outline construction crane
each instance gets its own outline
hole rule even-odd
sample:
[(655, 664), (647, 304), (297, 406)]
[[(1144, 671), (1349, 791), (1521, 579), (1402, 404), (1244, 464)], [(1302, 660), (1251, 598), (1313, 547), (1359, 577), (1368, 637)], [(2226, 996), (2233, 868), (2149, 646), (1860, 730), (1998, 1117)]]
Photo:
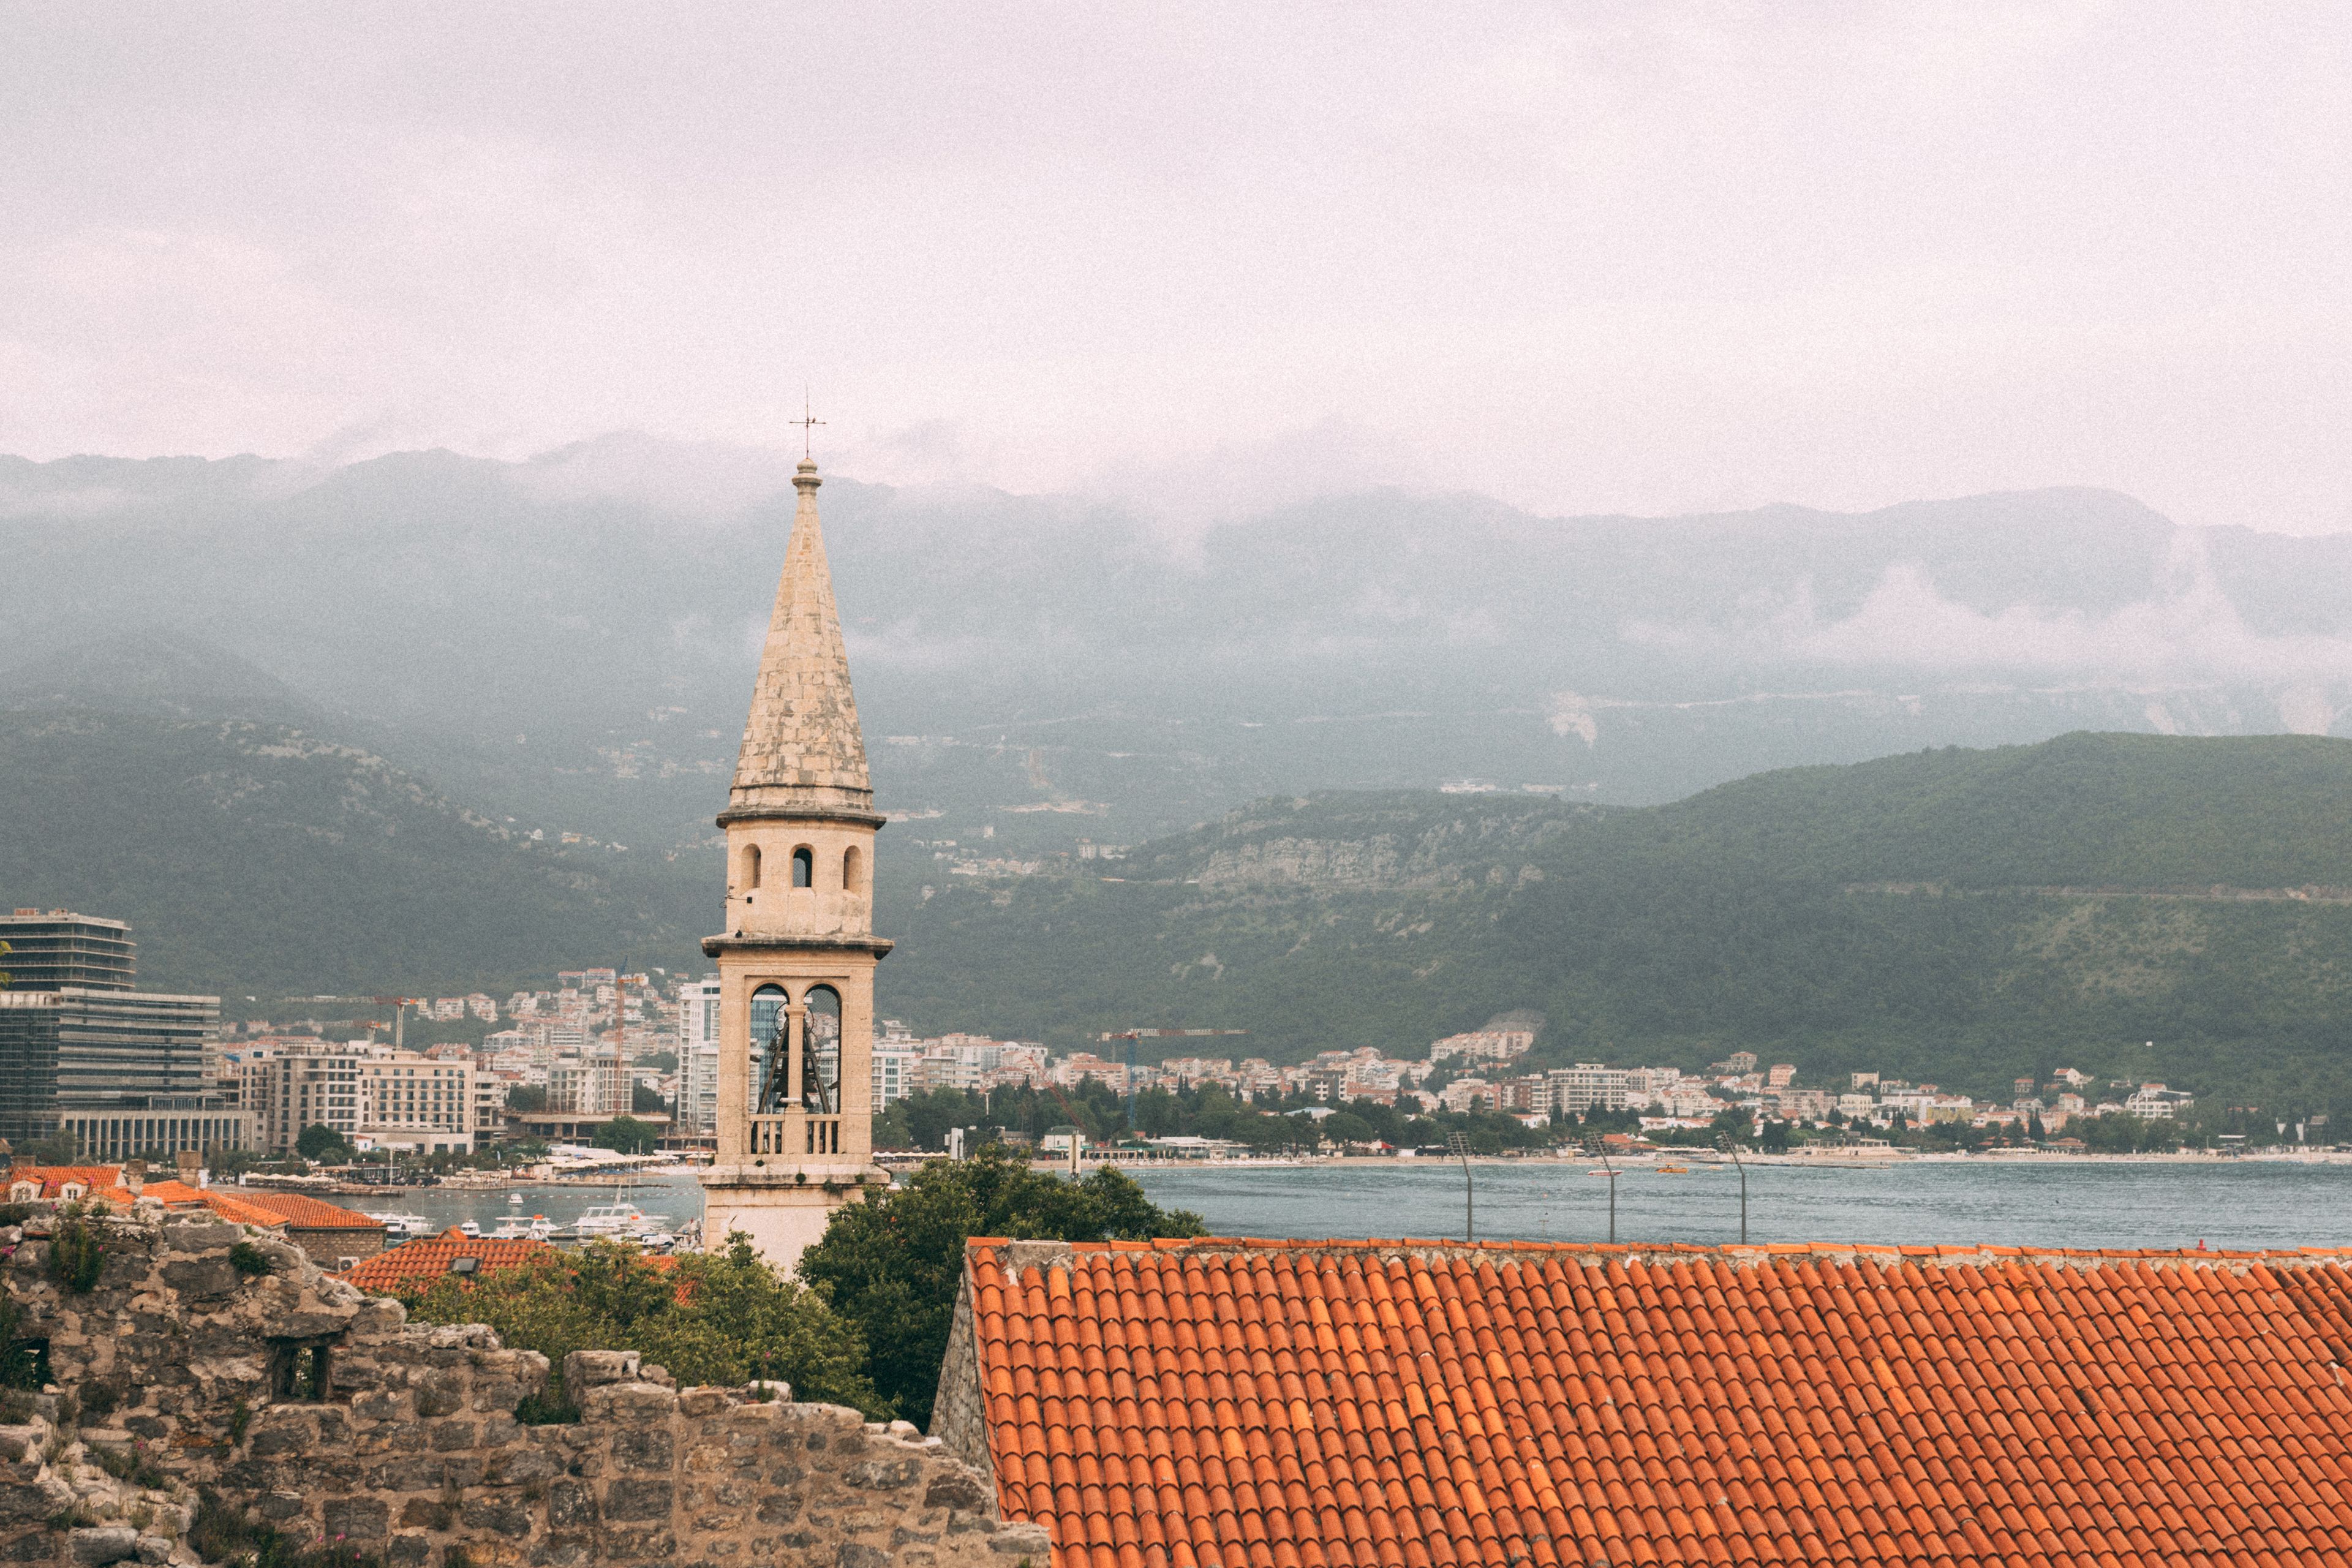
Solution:
[(1136, 1096), (1136, 1039), (1142, 1037), (1203, 1037), (1248, 1035), (1247, 1030), (1201, 1028), (1142, 1028), (1102, 1033), (1098, 1037), (1101, 1042), (1126, 1041), (1123, 1086), (1126, 1104), (1126, 1123), (1130, 1137), (1137, 1131)]
[[(401, 996), (375, 995), (365, 999), (380, 1004), (388, 1004), (394, 1006), (394, 1047), (396, 1051), (403, 1048), (404, 1013), (409, 1005), (423, 1008), (430, 1005), (427, 999)], [(366, 1026), (372, 1029), (375, 1025), (372, 1022)]]

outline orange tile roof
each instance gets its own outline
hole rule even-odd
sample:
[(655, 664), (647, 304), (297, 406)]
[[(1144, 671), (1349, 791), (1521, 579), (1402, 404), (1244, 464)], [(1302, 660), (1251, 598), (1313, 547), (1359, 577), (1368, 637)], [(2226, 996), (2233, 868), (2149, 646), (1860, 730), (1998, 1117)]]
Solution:
[(345, 1228), (383, 1230), (384, 1222), (302, 1194), (268, 1189), (239, 1188), (235, 1195), (248, 1205), (269, 1211), (299, 1228)]
[(27, 1181), (38, 1184), (40, 1196), (46, 1199), (56, 1199), (66, 1184), (79, 1184), (90, 1193), (100, 1194), (119, 1187), (121, 1170), (120, 1165), (65, 1166), (16, 1165), (8, 1172), (8, 1186)]
[(557, 1249), (547, 1243), (527, 1238), (500, 1239), (467, 1237), (457, 1227), (450, 1227), (436, 1237), (411, 1241), (361, 1261), (341, 1276), (365, 1290), (388, 1293), (409, 1284), (428, 1285), (448, 1271), (452, 1259), (469, 1257), (480, 1259), (480, 1271), (486, 1273), (526, 1264), (543, 1257), (555, 1257)]
[(272, 1229), (283, 1229), (287, 1223), (286, 1216), (244, 1200), (242, 1194), (199, 1188), (174, 1180), (145, 1183), (141, 1195), (161, 1201), (168, 1206), (181, 1208), (204, 1207), (232, 1222)]
[(2097, 1253), (1837, 1246), (1717, 1248), (1209, 1240), (1084, 1246), (974, 1239), (967, 1261), (986, 1436), (1004, 1516), (1049, 1527), (1056, 1568), (1432, 1568), (1454, 1564), (1914, 1563), (2156, 1568), (2156, 1564), (2341, 1564), (2352, 1560), (2352, 1253)]

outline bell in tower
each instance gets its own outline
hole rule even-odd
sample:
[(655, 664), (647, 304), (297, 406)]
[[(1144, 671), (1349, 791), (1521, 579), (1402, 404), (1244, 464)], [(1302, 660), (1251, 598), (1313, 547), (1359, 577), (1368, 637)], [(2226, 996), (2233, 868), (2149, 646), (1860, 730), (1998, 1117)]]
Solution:
[(728, 806), (717, 819), (728, 844), (725, 929), (702, 942), (721, 980), (717, 1160), (704, 1177), (706, 1244), (717, 1250), (732, 1232), (742, 1231), (772, 1266), (788, 1273), (823, 1233), (832, 1212), (887, 1178), (871, 1164), (871, 1051), (874, 968), (893, 944), (872, 934), (872, 874), (875, 837), (885, 819), (877, 815), (817, 511), (817, 468), (804, 457), (795, 474), (796, 510)]

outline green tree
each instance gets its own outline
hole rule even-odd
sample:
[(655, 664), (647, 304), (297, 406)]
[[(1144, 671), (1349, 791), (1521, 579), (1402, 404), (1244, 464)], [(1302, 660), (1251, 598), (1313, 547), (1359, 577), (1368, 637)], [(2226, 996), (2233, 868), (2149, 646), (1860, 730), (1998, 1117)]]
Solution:
[(302, 1129), (297, 1139), (296, 1152), (308, 1161), (331, 1162), (348, 1159), (353, 1152), (352, 1145), (342, 1133), (327, 1124), (314, 1123)]
[(546, 1353), (560, 1377), (563, 1356), (577, 1349), (634, 1350), (675, 1375), (682, 1385), (741, 1384), (755, 1378), (786, 1380), (799, 1399), (852, 1405), (878, 1420), (894, 1413), (863, 1373), (864, 1349), (855, 1325), (810, 1289), (777, 1275), (739, 1234), (721, 1253), (680, 1256), (672, 1270), (657, 1268), (632, 1247), (601, 1240), (572, 1255), (551, 1252), (530, 1264), (468, 1280), (446, 1274), (403, 1296), (414, 1318), (431, 1322), (488, 1322), (507, 1344)]
[(597, 1128), (593, 1135), (593, 1142), (597, 1146), (626, 1154), (651, 1154), (656, 1147), (658, 1136), (654, 1127), (629, 1115), (621, 1115)]
[(985, 1145), (968, 1161), (928, 1163), (903, 1187), (836, 1210), (821, 1242), (803, 1254), (798, 1271), (858, 1327), (866, 1345), (866, 1370), (877, 1390), (908, 1419), (928, 1425), (964, 1267), (966, 1245), (972, 1235), (1087, 1242), (1202, 1235), (1205, 1228), (1196, 1215), (1154, 1206), (1131, 1177), (1106, 1165), (1078, 1182), (1036, 1172), (998, 1145)]

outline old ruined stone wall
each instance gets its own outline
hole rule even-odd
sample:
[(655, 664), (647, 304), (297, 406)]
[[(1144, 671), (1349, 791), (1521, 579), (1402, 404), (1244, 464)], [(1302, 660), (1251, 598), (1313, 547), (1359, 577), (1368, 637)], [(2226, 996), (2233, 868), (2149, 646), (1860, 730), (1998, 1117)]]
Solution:
[[(987, 1479), (907, 1424), (869, 1425), (853, 1409), (753, 1397), (759, 1390), (677, 1389), (666, 1373), (622, 1352), (577, 1352), (566, 1365), (566, 1391), (582, 1410), (576, 1424), (525, 1426), (514, 1413), (549, 1377), (543, 1356), (503, 1348), (486, 1327), (408, 1325), (402, 1308), (320, 1272), (293, 1246), (225, 1225), (184, 1223), (145, 1205), (137, 1218), (106, 1222), (110, 1255), (95, 1289), (74, 1296), (49, 1276), (49, 1215), (0, 1232), (0, 1288), (18, 1310), (17, 1340), (47, 1344), (51, 1391), (15, 1402), (0, 1432), (0, 1563), (197, 1563), (187, 1539), (200, 1487), (209, 1489), (304, 1544), (342, 1544), (401, 1568), (648, 1563), (935, 1568), (1047, 1568), (1050, 1542), (1038, 1526), (1001, 1522)], [(240, 1241), (258, 1251), (268, 1273), (240, 1272), (230, 1252)]]

